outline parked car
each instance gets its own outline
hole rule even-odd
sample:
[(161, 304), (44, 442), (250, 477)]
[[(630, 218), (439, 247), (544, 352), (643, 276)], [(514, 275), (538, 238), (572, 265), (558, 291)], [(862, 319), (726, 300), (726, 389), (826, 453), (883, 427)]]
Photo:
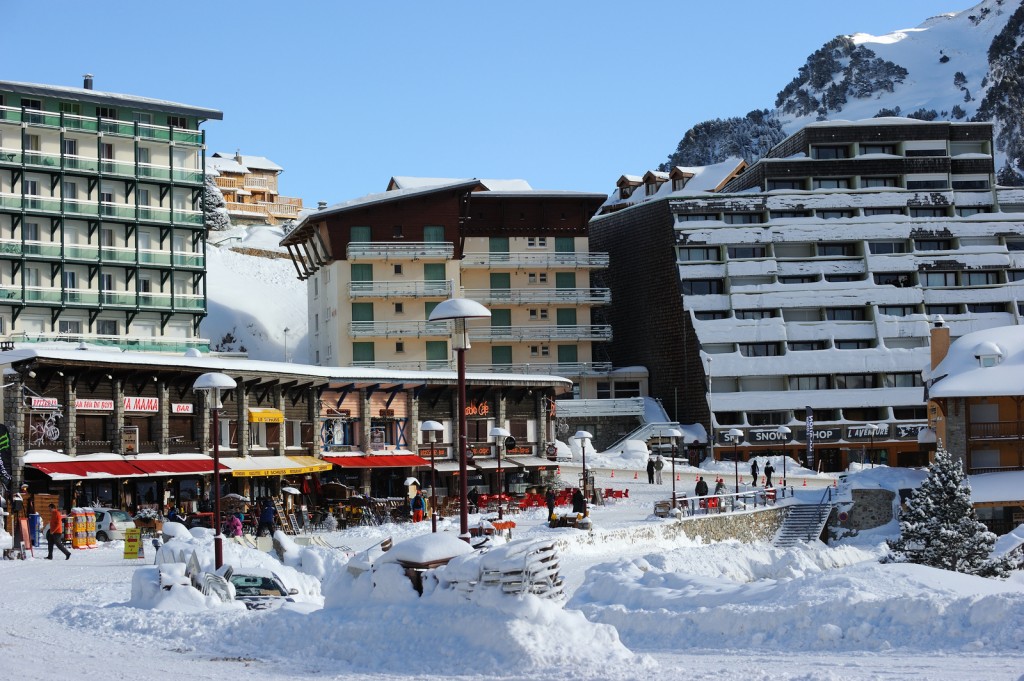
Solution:
[(278, 576), (269, 570), (258, 568), (246, 568), (242, 571), (232, 573), (229, 580), (234, 586), (236, 600), (242, 601), (248, 610), (267, 610), (279, 608), (286, 602), (296, 602), (292, 596), (298, 593), (297, 589), (287, 589)]
[(96, 520), (96, 541), (124, 540), (125, 536), (124, 530), (135, 527), (134, 521), (129, 513), (120, 509), (102, 508), (94, 508)]

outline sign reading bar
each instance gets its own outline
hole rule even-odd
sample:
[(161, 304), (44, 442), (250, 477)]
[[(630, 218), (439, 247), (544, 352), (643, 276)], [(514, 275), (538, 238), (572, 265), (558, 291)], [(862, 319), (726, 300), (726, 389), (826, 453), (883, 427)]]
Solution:
[(471, 456), (490, 456), (492, 452), (492, 449), (490, 445), (483, 445), (481, 446), (471, 446), (467, 448), (467, 450)]
[(172, 413), (179, 414), (190, 414), (194, 413), (194, 405), (190, 403), (171, 403)]

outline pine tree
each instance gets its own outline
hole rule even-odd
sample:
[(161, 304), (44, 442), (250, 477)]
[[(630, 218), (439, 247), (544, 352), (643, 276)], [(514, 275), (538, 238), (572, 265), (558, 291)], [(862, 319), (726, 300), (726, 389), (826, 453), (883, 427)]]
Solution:
[(216, 184), (212, 175), (206, 175), (202, 204), (205, 224), (210, 231), (223, 231), (231, 228), (230, 218), (226, 209), (226, 202), (220, 189)]
[(929, 469), (929, 476), (908, 500), (900, 521), (900, 538), (888, 541), (889, 552), (881, 562), (907, 562), (975, 575), (1006, 577), (1008, 565), (1003, 560), (989, 560), (996, 538), (978, 519), (970, 499), (970, 486), (966, 484), (961, 461), (952, 459), (940, 446)]

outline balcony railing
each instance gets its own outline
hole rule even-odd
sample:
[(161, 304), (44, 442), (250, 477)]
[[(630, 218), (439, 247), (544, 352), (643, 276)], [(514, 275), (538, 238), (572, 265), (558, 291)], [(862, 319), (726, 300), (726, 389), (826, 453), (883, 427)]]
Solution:
[(416, 371), (439, 370), (450, 370), (454, 368), (453, 363), (449, 360), (424, 360), (422, 361), (356, 361), (352, 362), (352, 366), (364, 368), (388, 369), (397, 370)]
[(353, 337), (449, 337), (451, 332), (447, 322), (407, 321), (403, 322), (389, 321), (371, 322), (355, 321), (350, 323), (350, 332)]
[(564, 363), (539, 361), (533, 362), (506, 364), (474, 364), (466, 366), (468, 371), (503, 373), (532, 374), (564, 376), (578, 376), (609, 373), (613, 365), (609, 362), (572, 362)]
[(362, 281), (353, 281), (350, 285), (350, 298), (402, 298), (423, 297), (446, 298), (451, 297), (452, 288), (451, 282), (446, 280), (436, 281), (427, 281), (386, 281), (382, 282)]
[(0, 121), (16, 123), (25, 123), (32, 126), (57, 128), (61, 127), (72, 130), (90, 132), (101, 132), (125, 136), (135, 136), (151, 140), (170, 141), (197, 146), (202, 144), (202, 131), (107, 119), (96, 117), (88, 117), (67, 113), (48, 112), (16, 107), (2, 106), (0, 110)]
[(469, 330), (470, 339), (490, 342), (511, 341), (511, 342), (533, 340), (600, 341), (610, 341), (612, 337), (612, 328), (608, 325), (528, 325), (524, 326), (510, 326), (474, 327)]
[(155, 222), (192, 225), (203, 225), (203, 212), (180, 208), (170, 209), (148, 206), (139, 206), (117, 203), (54, 198), (31, 195), (0, 193), (0, 208), (14, 210), (58, 214), (62, 212), (73, 215), (92, 215), (127, 220), (151, 221)]
[(451, 259), (454, 254), (454, 245), (450, 242), (351, 242), (347, 248), (347, 257), (349, 261), (370, 260), (403, 260), (426, 259)]
[(209, 352), (209, 339), (120, 335), (107, 335), (84, 333), (71, 334), (52, 332), (41, 332), (37, 333), (16, 333), (5, 336), (4, 340), (20, 343), (47, 343), (57, 341), (82, 342), (98, 345), (134, 350), (176, 353), (195, 348), (205, 352)]
[(243, 177), (243, 186), (248, 189), (271, 190), (276, 192), (277, 188), (276, 183), (268, 178), (264, 177), (249, 175)]
[(1024, 423), (1016, 421), (999, 421), (997, 422), (971, 423), (969, 430), (969, 437), (973, 439), (1017, 439), (1024, 436)]
[(574, 305), (593, 304), (606, 304), (611, 302), (610, 289), (604, 288), (558, 288), (516, 289), (466, 289), (464, 293), (465, 297), (486, 304), (570, 304)]
[(461, 263), (462, 267), (501, 269), (518, 268), (546, 268), (550, 269), (565, 268), (579, 269), (592, 268), (607, 268), (609, 264), (609, 253), (590, 252), (510, 252), (508, 253), (466, 253)]

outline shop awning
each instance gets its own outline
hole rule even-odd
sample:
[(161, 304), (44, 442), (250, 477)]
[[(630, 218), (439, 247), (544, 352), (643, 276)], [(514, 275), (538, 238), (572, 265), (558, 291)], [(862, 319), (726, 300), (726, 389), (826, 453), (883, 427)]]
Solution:
[(510, 458), (510, 460), (522, 467), (529, 468), (543, 468), (547, 467), (552, 468), (558, 467), (558, 463), (542, 457), (532, 456), (518, 456)]
[(410, 454), (398, 455), (354, 456), (324, 456), (325, 460), (344, 468), (385, 468), (430, 466), (429, 460)]
[[(186, 475), (209, 474), (214, 473), (213, 461), (211, 457), (200, 455), (175, 455), (155, 455), (143, 458), (135, 457), (128, 459), (131, 464), (148, 475)], [(220, 470), (225, 472), (229, 468), (221, 463)]]
[(147, 474), (121, 458), (116, 460), (99, 460), (40, 462), (27, 464), (47, 475), (54, 480), (75, 480), (98, 479), (130, 477), (142, 477)]
[(257, 477), (302, 474), (325, 470), (329, 467), (325, 462), (315, 457), (257, 456), (235, 457), (221, 458), (221, 463), (227, 466), (234, 477)]
[[(437, 472), (442, 473), (458, 473), (460, 467), (458, 461), (445, 460), (441, 461), (436, 461), (434, 467)], [(467, 471), (475, 471), (474, 467), (470, 465), (467, 465)], [(429, 470), (430, 465), (428, 460), (426, 466)]]
[[(478, 469), (485, 470), (496, 470), (499, 466), (497, 458), (474, 458), (472, 465)], [(512, 469), (518, 467), (517, 463), (513, 460), (507, 459), (503, 457), (501, 460), (501, 469)]]
[(248, 410), (250, 423), (282, 423), (285, 421), (283, 412), (277, 409), (269, 408), (262, 408), (250, 407)]

